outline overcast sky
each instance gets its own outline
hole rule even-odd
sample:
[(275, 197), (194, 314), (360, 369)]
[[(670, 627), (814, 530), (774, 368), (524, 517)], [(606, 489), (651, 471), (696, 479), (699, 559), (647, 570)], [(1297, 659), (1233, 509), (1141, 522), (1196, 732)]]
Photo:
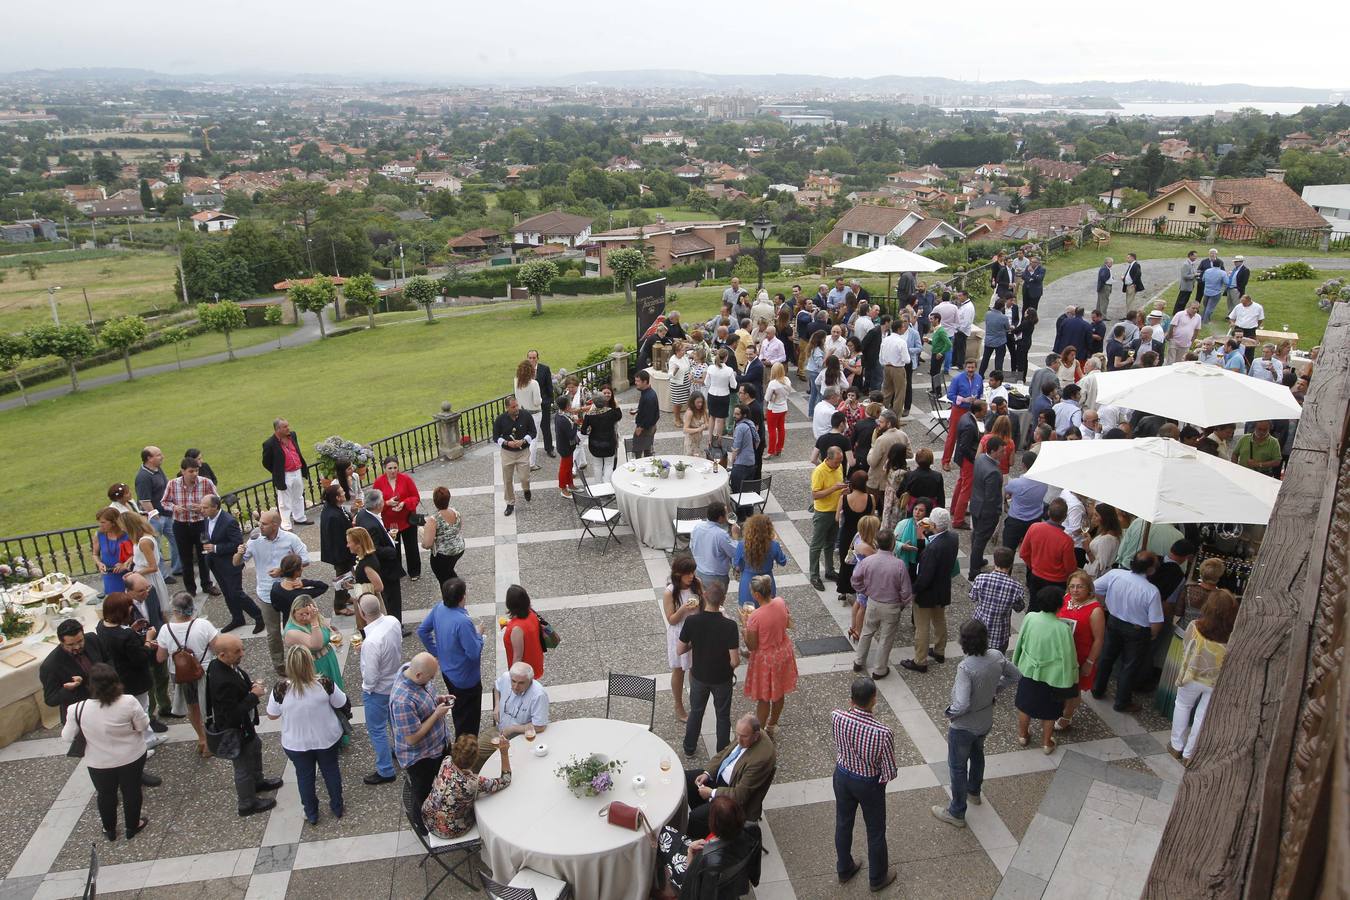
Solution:
[(839, 4), (817, 0), (742, 0), (736, 2), (626, 0), (475, 2), (463, 0), (230, 0), (224, 3), (171, 2), (167, 0), (78, 0), (58, 16), (48, 4), (4, 0), (4, 27), (0, 29), (0, 70), (102, 66), (140, 67), (175, 73), (249, 71), (330, 73), (453, 80), (454, 76), (557, 76), (579, 71), (646, 68), (692, 69), (713, 73), (797, 73), (853, 76), (934, 75), (986, 81), (1019, 77), (1047, 82), (1157, 79), (1203, 83), (1236, 82), (1342, 89), (1350, 86), (1350, 75), (1318, 34), (1341, 41), (1350, 30), (1350, 3), (1334, 0), (1298, 7), (1244, 0), (1200, 4), (1147, 0), (1127, 4), (1073, 3), (1024, 4), (975, 0), (954, 4), (860, 0)]

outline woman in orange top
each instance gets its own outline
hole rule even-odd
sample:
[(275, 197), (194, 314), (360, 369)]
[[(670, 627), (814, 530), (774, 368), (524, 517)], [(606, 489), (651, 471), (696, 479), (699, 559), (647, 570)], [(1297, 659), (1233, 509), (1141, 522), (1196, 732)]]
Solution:
[(409, 516), (415, 512), (420, 502), (420, 493), (412, 478), (401, 472), (398, 459), (393, 455), (383, 458), (383, 475), (375, 479), (373, 487), (380, 491), (384, 499), (384, 504), (381, 514), (382, 522), (391, 533), (396, 547), (402, 543), (405, 570), (412, 581), (419, 580), (422, 566), (417, 529), (410, 526)]
[(798, 673), (793, 642), (788, 634), (792, 621), (784, 599), (772, 596), (772, 579), (764, 574), (751, 579), (751, 592), (757, 606), (749, 615), (744, 628), (745, 643), (751, 654), (747, 668), (745, 692), (748, 699), (756, 700), (756, 714), (770, 735), (774, 737), (787, 693), (792, 693), (797, 687)]
[(543, 648), (541, 643), (539, 618), (531, 608), (531, 601), (525, 589), (519, 585), (511, 585), (506, 592), (505, 604), (509, 615), (503, 628), (503, 638), (508, 668), (518, 660), (522, 660), (531, 666), (536, 679), (541, 678), (544, 672)]

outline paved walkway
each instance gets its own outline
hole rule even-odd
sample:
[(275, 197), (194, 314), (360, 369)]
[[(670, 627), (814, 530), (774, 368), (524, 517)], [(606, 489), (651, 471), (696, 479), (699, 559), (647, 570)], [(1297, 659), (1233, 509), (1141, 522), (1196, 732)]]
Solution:
[[(342, 759), (347, 816), (339, 822), (325, 815), (316, 828), (305, 824), (274, 721), (262, 724), (267, 772), (287, 779), (272, 813), (243, 820), (235, 815), (229, 765), (196, 757), (189, 726), (176, 724), (149, 766), (165, 784), (146, 793), (151, 826), (133, 841), (103, 842), (84, 764), (68, 758), (53, 732), (39, 732), (0, 750), (0, 795), (8, 799), (0, 831), (0, 899), (78, 897), (93, 844), (100, 856), (101, 894), (121, 898), (417, 897), (429, 889), (429, 872), (413, 864), (419, 849), (399, 810), (397, 785), (368, 787), (359, 778), (373, 767), (359, 696), (355, 696), (355, 740)], [(911, 654), (912, 627), (905, 621), (880, 690), (877, 715), (895, 730), (899, 773), (887, 792), (890, 855), (900, 877), (885, 897), (941, 896), (955, 898), (1070, 896), (1136, 896), (1182, 770), (1164, 750), (1166, 720), (1149, 709), (1130, 717), (1089, 699), (1054, 755), (1016, 745), (1011, 698), (1000, 700), (986, 745), (988, 760), (983, 806), (970, 807), (967, 829), (956, 830), (930, 817), (929, 807), (948, 798), (944, 710), (949, 698), (960, 647), (947, 642), (948, 662), (920, 675), (898, 668)], [(521, 583), (565, 639), (547, 658), (544, 678), (556, 719), (603, 715), (608, 670), (645, 673), (658, 679), (656, 732), (675, 748), (683, 729), (672, 715), (664, 622), (658, 603), (672, 560), (669, 552), (639, 546), (626, 528), (621, 543), (602, 552), (600, 541), (581, 541), (573, 508), (557, 495), (553, 460), (535, 475), (533, 500), (507, 518), (495, 452), (484, 447), (459, 461), (422, 467), (413, 474), (425, 498), (438, 483), (450, 487), (465, 524), (468, 551), (457, 568), (470, 586), (470, 613), (493, 633), (506, 586)], [(786, 704), (777, 743), (779, 769), (762, 817), (768, 849), (757, 898), (868, 897), (865, 877), (841, 888), (834, 874), (832, 768), (828, 713), (846, 704), (852, 658), (845, 637), (850, 610), (808, 584), (810, 426), (799, 396), (790, 411), (785, 454), (764, 468), (774, 478), (767, 509), (790, 561), (778, 574), (778, 588), (792, 606), (801, 682)], [(403, 589), (408, 619), (417, 622), (438, 600), (427, 576)], [(245, 634), (245, 670), (271, 681), (265, 640)], [(955, 583), (948, 637), (972, 612), (963, 575)], [(499, 639), (484, 650), (485, 682), (505, 666)], [(677, 452), (681, 437), (666, 419), (657, 438), (657, 451)], [(345, 641), (339, 652), (348, 686), (359, 684), (359, 668)], [(690, 765), (706, 763), (714, 736), (711, 712), (703, 722), (703, 745)], [(907, 429), (913, 445), (935, 447), (917, 417)], [(224, 606), (213, 597), (204, 604), (208, 619), (224, 621)], [(476, 897), (455, 883), (438, 889), (436, 897)], [(854, 855), (866, 859), (861, 821), (854, 833)], [(753, 705), (737, 690), (732, 715), (751, 711)], [(817, 638), (835, 643), (822, 652), (800, 655)], [(317, 563), (308, 574), (328, 581), (332, 571)], [(315, 548), (318, 534), (308, 527), (300, 535)], [(404, 643), (405, 658), (420, 648), (413, 637)], [(1069, 879), (1083, 874), (1095, 890)]]

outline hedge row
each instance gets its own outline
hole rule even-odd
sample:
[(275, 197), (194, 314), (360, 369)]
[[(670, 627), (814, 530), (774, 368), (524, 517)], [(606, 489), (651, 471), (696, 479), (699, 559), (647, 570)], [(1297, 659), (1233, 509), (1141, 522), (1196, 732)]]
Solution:
[[(40, 366), (28, 371), (21, 376), (26, 389), (31, 390), (34, 386), (48, 382), (68, 378), (69, 372), (65, 361), (60, 361)], [(120, 362), (123, 358), (120, 350), (101, 350), (75, 363), (76, 371), (83, 371), (111, 362)], [(132, 355), (154, 349), (167, 343), (162, 331), (149, 334), (147, 338), (136, 346)], [(198, 335), (207, 331), (206, 327), (199, 322), (195, 322), (182, 326), (190, 337)], [(19, 392), (12, 377), (7, 377), (0, 385), (0, 395)], [(252, 310), (245, 310), (247, 315)]]

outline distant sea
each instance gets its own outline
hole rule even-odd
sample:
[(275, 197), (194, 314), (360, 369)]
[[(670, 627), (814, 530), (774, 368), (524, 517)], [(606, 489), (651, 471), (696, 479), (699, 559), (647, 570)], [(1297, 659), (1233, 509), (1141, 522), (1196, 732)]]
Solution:
[(989, 107), (985, 106), (953, 107), (941, 107), (946, 112), (967, 111), (988, 111), (992, 109), (999, 114), (1016, 114), (1031, 115), (1049, 113), (1098, 116), (1138, 117), (1142, 116), (1163, 117), (1202, 117), (1218, 112), (1235, 112), (1244, 108), (1255, 108), (1266, 114), (1292, 115), (1307, 106), (1316, 104), (1307, 102), (1236, 101), (1232, 102), (1124, 102), (1119, 109), (1068, 108), (1062, 107)]

